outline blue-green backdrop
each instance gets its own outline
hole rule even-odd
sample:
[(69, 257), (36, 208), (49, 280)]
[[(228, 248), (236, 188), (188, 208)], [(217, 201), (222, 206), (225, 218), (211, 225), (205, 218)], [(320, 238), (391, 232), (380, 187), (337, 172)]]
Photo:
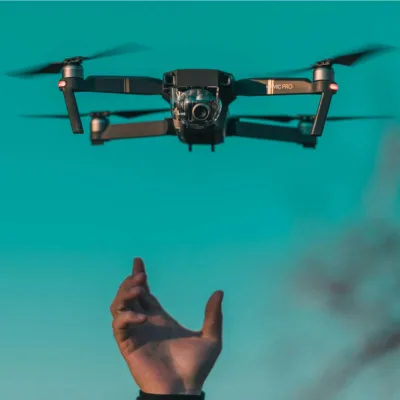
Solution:
[[(300, 244), (311, 243), (320, 229), (327, 231), (358, 214), (363, 189), (369, 177), (379, 136), (385, 125), (380, 121), (328, 124), (317, 152), (307, 151), (291, 145), (231, 139), (213, 153), (207, 148), (195, 148), (192, 154), (174, 138), (110, 143), (102, 147), (90, 147), (88, 135), (73, 136), (68, 121), (25, 120), (19, 114), (65, 112), (64, 100), (57, 88), (58, 76), (23, 81), (0, 75), (1, 132), (0, 151), (0, 399), (82, 400), (133, 399), (137, 391), (113, 342), (108, 308), (120, 281), (130, 272), (133, 256), (142, 256), (146, 261), (153, 291), (181, 322), (195, 329), (201, 326), (205, 302), (214, 289), (225, 289), (225, 344), (223, 354), (205, 387), (210, 399), (272, 398), (293, 399), (293, 387), (316, 373), (315, 366), (322, 352), (310, 347), (307, 361), (300, 364), (297, 352), (288, 349), (279, 356), (274, 345), (283, 337), (298, 337), (299, 319), (284, 308), (290, 291), (281, 283), (292, 253)], [(0, 51), (3, 72), (76, 55), (83, 55), (134, 40), (152, 47), (152, 51), (86, 63), (86, 74), (161, 75), (164, 71), (179, 68), (216, 68), (233, 72), (239, 78), (308, 65), (315, 61), (371, 43), (398, 44), (400, 36), (400, 3), (392, 2), (82, 2), (4, 2), (0, 4)], [(331, 114), (399, 113), (398, 102), (400, 55), (388, 54), (354, 68), (337, 67), (338, 93), (332, 104)], [(241, 98), (232, 106), (232, 113), (312, 113), (316, 109), (317, 97)], [(84, 93), (78, 98), (81, 111), (154, 107), (164, 106), (160, 98)], [(317, 330), (317, 324), (309, 326), (321, 348), (328, 346)]]

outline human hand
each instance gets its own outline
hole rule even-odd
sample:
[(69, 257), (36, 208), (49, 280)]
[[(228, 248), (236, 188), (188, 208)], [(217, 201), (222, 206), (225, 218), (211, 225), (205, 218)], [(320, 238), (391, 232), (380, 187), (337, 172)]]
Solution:
[(206, 306), (203, 326), (201, 331), (194, 331), (184, 328), (165, 311), (157, 299), (150, 293), (144, 263), (140, 258), (135, 258), (132, 275), (123, 281), (110, 308), (113, 318), (113, 332), (120, 351), (127, 364), (136, 383), (143, 392), (155, 394), (200, 394), (204, 383), (215, 363), (222, 349), (222, 306), (223, 292), (219, 291), (213, 293)]

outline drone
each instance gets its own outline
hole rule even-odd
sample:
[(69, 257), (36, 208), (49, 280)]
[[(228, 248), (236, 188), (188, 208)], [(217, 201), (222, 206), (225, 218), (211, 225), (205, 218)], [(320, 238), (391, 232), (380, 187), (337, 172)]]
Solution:
[[(84, 134), (81, 117), (90, 116), (90, 140), (93, 145), (101, 145), (108, 141), (121, 139), (175, 136), (192, 151), (193, 145), (208, 145), (215, 152), (215, 146), (224, 143), (226, 137), (238, 137), (294, 143), (306, 148), (316, 149), (318, 138), (322, 136), (326, 121), (333, 121), (357, 119), (390, 118), (386, 116), (370, 117), (327, 117), (331, 102), (339, 87), (335, 80), (334, 65), (351, 66), (368, 57), (394, 49), (389, 46), (377, 46), (319, 61), (309, 67), (285, 72), (288, 76), (313, 70), (312, 80), (305, 78), (270, 77), (250, 78), (236, 80), (233, 74), (215, 69), (179, 69), (164, 73), (162, 79), (144, 76), (84, 76), (83, 62), (100, 58), (141, 51), (147, 47), (132, 43), (86, 57), (78, 56), (59, 62), (8, 74), (15, 77), (30, 77), (47, 74), (62, 74), (57, 86), (63, 94), (68, 115), (34, 115), (29, 117), (69, 119), (73, 134)], [(284, 115), (246, 115), (230, 116), (229, 106), (240, 96), (278, 96), (280, 95), (320, 95), (320, 101), (315, 115), (288, 116)], [(89, 92), (159, 96), (169, 104), (169, 108), (162, 109), (127, 111), (105, 111), (79, 114), (75, 93)], [(123, 124), (110, 124), (110, 117), (134, 118), (169, 111), (170, 117), (161, 120)], [(280, 125), (266, 124), (262, 121), (288, 123), (294, 120), (298, 121), (298, 127)]]

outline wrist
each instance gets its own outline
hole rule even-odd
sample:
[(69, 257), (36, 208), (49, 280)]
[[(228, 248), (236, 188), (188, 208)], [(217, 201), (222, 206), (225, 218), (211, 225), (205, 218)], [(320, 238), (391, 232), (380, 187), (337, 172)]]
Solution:
[(179, 390), (173, 391), (167, 394), (180, 395), (188, 395), (199, 396), (202, 394), (202, 390), (200, 388), (199, 390), (195, 389), (181, 389), (183, 390)]
[(176, 389), (158, 390), (154, 390), (146, 389), (148, 390), (141, 389), (140, 392), (145, 394), (158, 395), (184, 395), (199, 396), (203, 393), (202, 389)]
[(194, 387), (184, 386), (180, 384), (175, 385), (161, 386), (155, 385), (145, 386), (140, 388), (141, 392), (145, 394), (160, 395), (178, 395), (195, 396), (199, 396), (203, 393), (202, 391), (202, 387), (197, 387), (199, 386)]

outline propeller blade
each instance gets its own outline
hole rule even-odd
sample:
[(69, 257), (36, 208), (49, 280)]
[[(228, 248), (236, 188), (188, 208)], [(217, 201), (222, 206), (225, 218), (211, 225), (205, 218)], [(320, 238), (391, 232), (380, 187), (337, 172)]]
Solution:
[(263, 116), (257, 115), (241, 115), (236, 118), (245, 119), (257, 119), (274, 121), (279, 122), (290, 122), (293, 120), (299, 119), (299, 117), (297, 116), (276, 115), (272, 115), (268, 116), (268, 115)]
[(165, 108), (163, 109), (150, 109), (146, 110), (126, 111), (119, 111), (109, 112), (108, 116), (109, 115), (119, 116), (120, 117), (129, 119), (130, 118), (136, 118), (142, 116), (158, 113), (166, 112), (170, 112), (170, 108)]
[(8, 76), (13, 77), (30, 77), (38, 75), (51, 74), (56, 74), (60, 73), (62, 69), (65, 65), (72, 64), (80, 64), (84, 61), (97, 59), (115, 56), (130, 53), (135, 53), (141, 51), (147, 50), (147, 47), (136, 43), (130, 43), (125, 45), (117, 47), (100, 52), (88, 57), (76, 56), (77, 57), (68, 58), (61, 62), (56, 62), (34, 67), (32, 68), (7, 73)]
[(351, 120), (360, 120), (379, 119), (392, 119), (395, 117), (389, 116), (336, 116), (332, 117), (328, 117), (327, 120), (332, 121)]
[[(295, 120), (299, 120), (305, 122), (311, 122), (315, 119), (315, 115), (299, 115), (295, 116), (283, 115), (266, 115), (262, 116), (258, 115), (247, 115), (243, 116), (241, 115), (236, 118), (246, 119), (250, 119), (267, 120), (279, 122), (290, 122)], [(355, 120), (386, 119), (392, 119), (392, 116), (333, 116), (327, 118), (327, 121)]]
[[(124, 118), (135, 118), (156, 113), (169, 112), (170, 110), (168, 107), (163, 109), (147, 109), (143, 110), (123, 111), (112, 111), (92, 112), (88, 113), (80, 114), (81, 117), (85, 117), (89, 116), (93, 117), (99, 117), (118, 116)], [(23, 115), (24, 118), (55, 119), (67, 119), (70, 117), (66, 114), (40, 114), (38, 115)]]
[(84, 60), (91, 60), (110, 57), (121, 55), (149, 50), (150, 49), (146, 46), (136, 43), (129, 43), (124, 45), (116, 47), (100, 52), (97, 53), (89, 57), (84, 58)]
[(289, 75), (301, 73), (310, 71), (318, 67), (325, 66), (329, 67), (333, 65), (352, 66), (358, 62), (366, 58), (379, 55), (380, 54), (398, 49), (394, 46), (380, 45), (370, 46), (358, 51), (342, 55), (335, 56), (335, 57), (319, 61), (308, 67), (297, 69), (289, 70), (272, 74), (265, 75), (267, 76)]
[(370, 46), (360, 51), (354, 52), (348, 54), (342, 55), (337, 56), (330, 60), (331, 65), (353, 66), (355, 63), (359, 62), (368, 57), (376, 56), (383, 53), (395, 50), (396, 48), (392, 46), (381, 45), (377, 46)]
[[(22, 115), (23, 118), (46, 119), (68, 119), (69, 117), (68, 115), (64, 114), (39, 114), (37, 115)], [(85, 117), (91, 115), (88, 113), (84, 113), (86, 114), (80, 114), (81, 117)]]
[(59, 62), (55, 63), (52, 63), (31, 68), (7, 73), (6, 75), (10, 77), (29, 77), (37, 75), (50, 74), (56, 74), (61, 72), (63, 65), (64, 67), (64, 62)]

